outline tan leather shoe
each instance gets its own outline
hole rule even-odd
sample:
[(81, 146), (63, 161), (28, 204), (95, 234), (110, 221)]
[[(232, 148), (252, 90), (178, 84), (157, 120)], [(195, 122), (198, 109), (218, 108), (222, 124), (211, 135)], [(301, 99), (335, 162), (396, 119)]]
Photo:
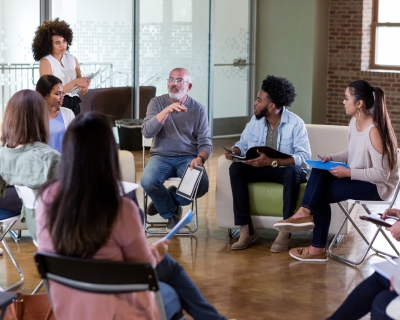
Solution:
[(279, 232), (279, 233), (273, 244), (272, 243), (271, 249), (270, 251), (274, 253), (284, 252), (288, 251), (290, 241), (291, 237), (291, 233), (281, 232)]
[(284, 220), (279, 221), (274, 224), (274, 228), (281, 232), (287, 232), (306, 231), (311, 230), (313, 229), (315, 225), (314, 226), (313, 218), (310, 216), (298, 218), (294, 218), (293, 216), (289, 218)]
[(329, 256), (325, 249), (325, 251), (319, 254), (310, 254), (309, 251), (309, 247), (300, 247), (298, 248), (294, 248), (289, 251), (290, 256), (291, 256), (295, 259), (302, 261), (311, 262), (325, 262), (329, 260)]
[(231, 247), (232, 250), (241, 250), (246, 248), (253, 242), (258, 238), (256, 234), (254, 232), (254, 234), (250, 236), (249, 233), (249, 226), (247, 225), (245, 225), (240, 227), (240, 236), (238, 241), (234, 244)]

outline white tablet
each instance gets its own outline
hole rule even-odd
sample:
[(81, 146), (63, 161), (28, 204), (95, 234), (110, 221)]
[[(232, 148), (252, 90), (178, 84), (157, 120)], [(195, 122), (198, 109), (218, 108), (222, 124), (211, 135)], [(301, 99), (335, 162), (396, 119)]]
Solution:
[(204, 169), (204, 168), (199, 166), (195, 166), (193, 167), (195, 168), (191, 169), (189, 163), (184, 173), (180, 183), (176, 192), (177, 194), (190, 200), (194, 200)]

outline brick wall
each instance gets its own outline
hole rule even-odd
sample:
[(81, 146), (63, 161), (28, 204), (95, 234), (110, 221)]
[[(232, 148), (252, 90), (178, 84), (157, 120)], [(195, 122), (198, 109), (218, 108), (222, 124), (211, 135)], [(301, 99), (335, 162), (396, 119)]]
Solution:
[(347, 85), (354, 80), (362, 79), (368, 81), (374, 86), (379, 86), (385, 91), (388, 110), (398, 139), (400, 138), (400, 72), (374, 71), (368, 70), (370, 50), (370, 27), (372, 19), (372, 0), (330, 0), (329, 29), (329, 50), (327, 84), (327, 106), (326, 123), (334, 125), (347, 125), (349, 121), (349, 117), (345, 114), (342, 102)]

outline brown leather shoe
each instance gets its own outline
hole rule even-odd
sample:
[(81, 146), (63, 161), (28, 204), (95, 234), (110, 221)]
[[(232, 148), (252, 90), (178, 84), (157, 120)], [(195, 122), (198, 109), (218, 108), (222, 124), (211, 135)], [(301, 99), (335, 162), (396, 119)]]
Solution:
[(325, 262), (329, 260), (329, 257), (326, 249), (323, 253), (311, 255), (309, 252), (309, 247), (300, 247), (298, 248), (294, 248), (289, 251), (290, 256), (291, 256), (295, 259), (302, 261), (311, 262)]
[(274, 253), (284, 252), (288, 251), (290, 241), (291, 237), (291, 233), (281, 232), (279, 232), (279, 233), (273, 244), (272, 243), (271, 249), (270, 251)]
[(249, 233), (249, 225), (244, 225), (240, 227), (240, 236), (238, 241), (231, 246), (231, 249), (234, 250), (240, 250), (245, 249), (253, 242), (258, 238), (256, 234), (254, 232), (254, 234), (250, 236)]
[(311, 230), (313, 229), (315, 225), (314, 226), (313, 218), (310, 216), (298, 218), (294, 218), (293, 216), (289, 218), (284, 220), (279, 221), (274, 224), (274, 228), (281, 232), (287, 232), (306, 231)]

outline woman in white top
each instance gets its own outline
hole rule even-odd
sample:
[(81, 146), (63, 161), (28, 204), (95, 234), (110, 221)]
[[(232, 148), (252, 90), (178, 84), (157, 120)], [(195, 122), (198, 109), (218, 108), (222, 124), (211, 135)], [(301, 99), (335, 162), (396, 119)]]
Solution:
[(52, 148), (60, 152), (61, 153), (63, 139), (68, 126), (75, 117), (74, 113), (69, 109), (62, 107), (64, 97), (63, 86), (60, 79), (52, 75), (43, 75), (36, 84), (36, 90), (44, 97), (49, 117), (49, 128), (50, 136), (48, 144)]
[[(73, 40), (73, 33), (69, 26), (65, 21), (61, 21), (58, 19), (43, 22), (37, 29), (32, 45), (32, 50), (35, 61), (40, 61), (39, 71), (41, 76), (51, 74), (61, 79), (64, 88), (65, 94), (63, 106), (72, 110), (76, 116), (80, 112), (80, 101), (79, 94), (83, 94), (87, 93), (90, 83), (90, 79), (82, 77), (79, 64), (76, 58), (67, 52)], [(78, 87), (78, 93), (74, 93), (75, 87)]]
[(336, 203), (347, 199), (368, 200), (378, 201), (390, 199), (399, 179), (397, 164), (397, 141), (386, 106), (385, 95), (381, 88), (371, 86), (367, 81), (357, 80), (348, 85), (343, 103), (346, 114), (351, 117), (349, 125), (348, 148), (340, 153), (323, 156), (322, 161), (334, 161), (345, 162), (349, 167), (338, 166), (329, 171), (313, 168), (307, 184), (301, 206), (292, 217), (275, 223), (274, 227), (281, 232), (305, 231), (313, 229), (313, 235), (311, 246), (290, 249), (289, 254), (294, 258), (301, 261), (328, 261), (328, 256), (326, 248), (331, 217), (330, 203)]

